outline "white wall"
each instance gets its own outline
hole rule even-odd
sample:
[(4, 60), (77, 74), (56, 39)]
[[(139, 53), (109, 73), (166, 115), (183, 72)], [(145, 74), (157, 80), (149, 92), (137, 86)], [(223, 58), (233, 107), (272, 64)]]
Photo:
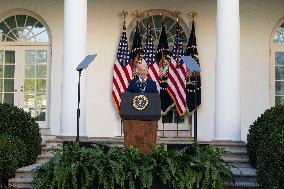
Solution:
[(269, 48), (270, 36), (274, 26), (280, 18), (284, 17), (284, 0), (240, 0), (241, 47), (241, 111), (242, 139), (246, 141), (246, 136), (250, 125), (256, 120), (259, 115), (265, 111), (270, 106), (269, 101), (269, 65), (270, 61)]
[[(191, 26), (190, 17), (186, 14), (193, 10), (198, 12), (196, 19), (196, 30), (198, 49), (202, 72), (202, 105), (199, 110), (198, 115), (198, 134), (199, 140), (209, 140), (213, 139), (214, 131), (214, 103), (215, 85), (214, 87), (215, 73), (216, 33), (216, 0), (210, 0), (124, 0), (88, 0), (88, 53), (91, 54), (95, 52), (98, 56), (93, 64), (88, 67), (87, 72), (87, 103), (86, 120), (88, 136), (115, 136), (120, 135), (120, 120), (111, 100), (112, 80), (113, 65), (115, 58), (122, 25), (122, 18), (119, 13), (125, 8), (130, 13), (136, 9), (142, 11), (149, 9), (166, 9), (172, 11), (179, 9), (182, 13), (181, 17), (190, 28)], [(240, 0), (241, 38), (241, 109), (242, 139), (246, 141), (246, 134), (250, 124), (269, 106), (269, 38), (273, 27), (280, 18), (284, 16), (284, 0)], [(49, 26), (52, 34), (52, 49), (51, 84), (50, 126), (53, 134), (59, 134), (60, 130), (61, 92), (61, 75), (63, 39), (63, 0), (54, 0), (50, 1), (42, 0), (0, 0), (1, 5), (0, 10), (0, 14), (7, 10), (15, 8), (24, 8), (35, 12), (43, 18)], [(129, 15), (126, 23), (130, 23), (135, 16)]]

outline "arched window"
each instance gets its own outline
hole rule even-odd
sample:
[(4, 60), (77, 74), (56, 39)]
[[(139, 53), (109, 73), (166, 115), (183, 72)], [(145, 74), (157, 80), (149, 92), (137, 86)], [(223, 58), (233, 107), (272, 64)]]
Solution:
[(0, 34), (1, 40), (2, 42), (15, 41), (36, 42), (48, 42), (49, 40), (48, 33), (46, 29), (42, 23), (40, 21), (33, 17), (28, 15), (14, 15), (6, 18), (0, 23)]
[(274, 36), (273, 41), (275, 43), (282, 44), (280, 43), (284, 44), (284, 23), (282, 23), (276, 32)]
[(41, 17), (35, 13), (24, 9), (16, 9), (3, 13), (0, 17), (0, 103), (8, 103), (13, 104), (31, 113), (32, 116), (35, 117), (41, 127), (47, 127), (48, 104), (49, 68), (51, 57), (51, 38), (50, 31), (47, 25)]
[(271, 45), (270, 70), (270, 103), (272, 106), (282, 104), (284, 104), (284, 18), (282, 18), (275, 27), (272, 33), (270, 45)]
[[(176, 18), (174, 13), (170, 11), (166, 10), (159, 10), (155, 9), (146, 11), (151, 13), (150, 20), (153, 27), (153, 31), (154, 43), (157, 47), (158, 43), (160, 34), (162, 29), (161, 26), (162, 19), (160, 15), (161, 12), (165, 12), (166, 14), (164, 22), (166, 27), (169, 46), (173, 46), (174, 38), (176, 34)], [(145, 42), (146, 40), (147, 24), (148, 18), (143, 12), (139, 18), (141, 22), (141, 30), (142, 42)], [(187, 36), (189, 36), (189, 30), (187, 26), (184, 21), (180, 18), (179, 20), (181, 27), (181, 37), (184, 43), (188, 42), (187, 41)], [(132, 43), (135, 31), (136, 21), (138, 19), (134, 18), (128, 27), (128, 32), (130, 35), (129, 42)]]

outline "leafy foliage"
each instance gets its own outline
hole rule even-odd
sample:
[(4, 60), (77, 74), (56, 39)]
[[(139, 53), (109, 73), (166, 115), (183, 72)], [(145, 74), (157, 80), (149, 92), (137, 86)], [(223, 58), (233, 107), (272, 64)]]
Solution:
[(4, 184), (0, 188), (4, 187), (5, 183), (7, 184), (8, 179), (12, 176), (13, 176), (17, 168), (23, 163), (23, 159), (26, 159), (26, 154), (21, 152), (21, 150), (17, 147), (19, 146), (25, 147), (22, 145), (22, 141), (11, 136), (7, 135), (0, 135), (0, 183)]
[(248, 138), (248, 142), (247, 146), (250, 159), (256, 167), (257, 173), (257, 179), (260, 184), (263, 188), (284, 188), (284, 106), (277, 106), (269, 109), (264, 112), (250, 127)]
[(13, 105), (5, 104), (0, 104), (0, 183), (7, 183), (8, 178), (14, 175), (17, 168), (34, 163), (41, 150), (41, 138), (38, 125), (32, 117), (27, 113), (17, 107)]
[(79, 147), (78, 143), (74, 142), (69, 145), (64, 146), (63, 153), (57, 152), (52, 160), (36, 170), (33, 186), (34, 189), (47, 188), (76, 188), (80, 185), (80, 188), (88, 188), (93, 185), (107, 189), (110, 188), (151, 188), (156, 181), (159, 181), (166, 186), (177, 188), (194, 188), (199, 185), (202, 188), (223, 188), (224, 181), (232, 181), (232, 174), (227, 166), (221, 158), (223, 151), (218, 149), (214, 149), (209, 147), (202, 147), (197, 144), (194, 144), (195, 155), (188, 153), (187, 149), (181, 150), (168, 150), (163, 146), (158, 146), (154, 149), (153, 153), (146, 156), (141, 155), (136, 148), (124, 149), (114, 146), (107, 149), (101, 146), (95, 145), (91, 148)]
[(27, 153), (26, 158), (23, 162), (22, 166), (26, 165), (31, 164), (34, 162), (41, 151), (41, 138), (38, 125), (35, 121), (35, 120), (30, 114), (19, 108), (13, 105), (7, 104), (0, 104), (0, 135), (8, 135), (16, 137), (22, 140), (22, 141), (26, 147), (25, 153)]

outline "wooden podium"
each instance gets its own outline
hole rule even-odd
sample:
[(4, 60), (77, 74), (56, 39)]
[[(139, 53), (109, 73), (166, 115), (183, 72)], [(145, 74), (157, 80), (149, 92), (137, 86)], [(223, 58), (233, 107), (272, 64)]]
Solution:
[(131, 146), (135, 147), (139, 149), (140, 153), (144, 154), (149, 154), (152, 150), (156, 143), (157, 133), (157, 123), (160, 118), (161, 114), (160, 106), (160, 98), (159, 94), (153, 93), (122, 93), (122, 99), (120, 107), (120, 115), (123, 120), (124, 145), (127, 149)]
[(131, 146), (135, 147), (139, 149), (140, 153), (145, 154), (149, 154), (156, 143), (157, 134), (157, 121), (150, 121), (130, 120), (124, 120), (123, 123), (124, 141), (124, 145), (127, 149)]

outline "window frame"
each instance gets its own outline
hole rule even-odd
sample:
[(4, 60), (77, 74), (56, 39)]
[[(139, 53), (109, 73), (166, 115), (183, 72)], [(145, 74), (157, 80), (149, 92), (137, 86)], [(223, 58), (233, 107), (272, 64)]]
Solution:
[[(52, 58), (52, 37), (51, 32), (48, 26), (42, 17), (36, 13), (28, 10), (26, 9), (13, 9), (7, 11), (0, 14), (0, 22), (1, 22), (7, 18), (13, 16), (20, 15), (24, 15), (32, 17), (35, 19), (44, 26), (48, 35), (48, 42), (42, 42), (34, 41), (36, 42), (18, 40), (20, 41), (0, 41), (0, 49), (3, 50), (13, 50), (18, 51), (22, 49), (21, 51), (30, 50), (46, 50), (47, 52), (47, 61), (46, 92), (46, 112), (45, 121), (37, 121), (39, 124), (40, 128), (50, 128), (49, 122), (50, 118), (50, 97), (51, 81), (50, 81)], [(20, 77), (23, 79), (23, 72), (21, 72), (21, 75), (17, 75), (17, 78)], [(24, 58), (22, 61), (22, 59), (18, 61), (20, 62), (24, 62), (25, 64), (25, 62)], [(19, 107), (23, 106), (22, 104), (18, 103)], [(20, 102), (23, 103), (23, 100)], [(21, 81), (17, 81), (15, 82), (19, 82)]]
[(274, 41), (274, 37), (276, 34), (276, 33), (281, 25), (284, 24), (284, 17), (280, 19), (279, 19), (277, 23), (273, 28), (273, 29), (270, 36), (270, 50), (269, 54), (270, 58), (269, 73), (270, 73), (269, 78), (270, 78), (269, 87), (269, 102), (270, 106), (275, 106), (275, 100), (276, 94), (275, 90), (276, 88), (275, 84), (276, 78), (275, 79), (276, 73), (275, 56), (276, 52), (284, 52), (284, 43), (275, 43)]

